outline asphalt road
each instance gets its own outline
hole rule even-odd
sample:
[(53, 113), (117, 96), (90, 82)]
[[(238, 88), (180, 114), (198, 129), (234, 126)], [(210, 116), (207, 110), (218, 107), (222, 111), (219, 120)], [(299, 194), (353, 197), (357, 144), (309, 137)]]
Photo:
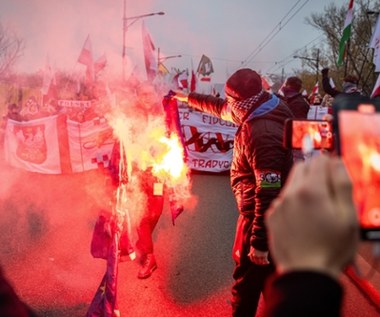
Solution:
[[(0, 247), (1, 265), (20, 296), (42, 316), (51, 317), (84, 317), (105, 271), (105, 260), (91, 258), (90, 249), (90, 240), (99, 209), (102, 204), (102, 178), (93, 172), (73, 175), (43, 175), (26, 173), (7, 168), (0, 170), (2, 182), (0, 189), (0, 235), (2, 243)], [(233, 265), (231, 254), (237, 212), (227, 176), (193, 174), (193, 192), (198, 201), (195, 208), (186, 210), (177, 220), (176, 225), (172, 225), (167, 205), (155, 232), (155, 250), (158, 268), (149, 279), (141, 280), (136, 278), (139, 267), (136, 261), (119, 263), (118, 292), (119, 306), (122, 316), (136, 317), (145, 316), (169, 317), (176, 316), (230, 316), (230, 290)], [(342, 275), (342, 282), (346, 292), (342, 316), (352, 317), (379, 316), (379, 312), (348, 277)], [(364, 245), (361, 256), (365, 263), (370, 262), (371, 255)]]

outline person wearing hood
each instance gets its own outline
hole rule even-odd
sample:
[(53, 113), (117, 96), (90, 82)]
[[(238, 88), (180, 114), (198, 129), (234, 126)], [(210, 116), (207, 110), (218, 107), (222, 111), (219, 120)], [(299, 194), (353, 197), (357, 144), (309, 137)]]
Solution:
[(287, 78), (287, 79), (284, 85), (281, 89), (282, 94), (283, 98), (294, 115), (298, 119), (306, 119), (310, 108), (308, 101), (304, 97), (301, 92), (302, 86), (302, 80), (295, 76)]
[(329, 71), (329, 68), (325, 68), (321, 70), (322, 74), (322, 84), (324, 92), (335, 98), (336, 96), (340, 94), (355, 95), (361, 95), (361, 90), (358, 85), (358, 79), (357, 77), (352, 75), (348, 75), (343, 79), (343, 83), (342, 85), (343, 91), (340, 91), (335, 88), (331, 87), (330, 79), (328, 75)]
[(265, 214), (270, 204), (279, 194), (281, 189), (285, 182), (293, 163), (292, 150), (282, 147), (284, 122), (288, 118), (292, 118), (293, 114), (286, 104), (279, 98), (263, 89), (260, 75), (254, 70), (247, 68), (238, 70), (229, 77), (225, 85), (225, 99), (193, 92), (189, 94), (182, 91), (176, 92), (173, 98), (183, 102), (187, 102), (189, 106), (196, 109), (234, 123), (239, 126), (234, 139), (234, 149), (230, 173), (230, 182), (236, 201), (239, 214), (236, 227), (236, 232), (233, 250), (233, 257), (235, 264), (233, 275), (234, 281), (232, 288), (232, 317), (254, 317), (266, 280), (275, 270), (275, 265), (269, 253), (267, 231), (264, 221)]

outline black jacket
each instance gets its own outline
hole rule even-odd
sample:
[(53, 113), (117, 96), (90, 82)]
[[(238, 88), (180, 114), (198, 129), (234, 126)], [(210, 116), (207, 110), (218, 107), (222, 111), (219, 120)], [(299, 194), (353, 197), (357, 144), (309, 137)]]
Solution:
[(317, 272), (307, 271), (296, 271), (277, 276), (272, 276), (266, 285), (264, 293), (266, 299), (264, 317), (271, 317), (339, 317), (341, 309), (343, 294), (342, 287), (337, 281), (326, 275)]
[(338, 90), (332, 87), (330, 83), (330, 78), (327, 76), (323, 75), (322, 80), (322, 86), (325, 93), (335, 98), (336, 97), (339, 95), (348, 95), (359, 96), (362, 94), (358, 91), (352, 93), (348, 93), (341, 91)]
[[(256, 110), (265, 102), (276, 98), (277, 104), (271, 111), (257, 115), (251, 114), (239, 127), (236, 133), (234, 141), (234, 150), (230, 174), (231, 185), (237, 203), (238, 211), (245, 216), (253, 217), (253, 230), (251, 238), (251, 245), (258, 250), (264, 251), (268, 250), (266, 229), (264, 223), (264, 215), (273, 199), (276, 198), (285, 182), (293, 162), (291, 150), (283, 148), (283, 133), (284, 121), (293, 115), (285, 103), (276, 97), (266, 93), (252, 110)], [(188, 104), (197, 109), (220, 117), (226, 106), (226, 101), (220, 98), (194, 93), (190, 93)]]
[(295, 118), (303, 119), (307, 119), (308, 111), (309, 113), (310, 106), (306, 99), (303, 97), (301, 93), (297, 93), (297, 94), (291, 96), (287, 96), (285, 95), (284, 99), (290, 109), (294, 115)]

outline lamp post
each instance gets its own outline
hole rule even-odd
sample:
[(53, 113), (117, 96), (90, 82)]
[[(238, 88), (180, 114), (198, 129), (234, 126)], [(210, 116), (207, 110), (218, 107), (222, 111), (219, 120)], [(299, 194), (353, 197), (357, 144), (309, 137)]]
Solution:
[(126, 17), (126, 0), (124, 0), (123, 17), (123, 38), (122, 59), (122, 71), (123, 83), (125, 80), (125, 67), (126, 47), (126, 33), (129, 27), (137, 21), (142, 18), (148, 17), (156, 15), (164, 15), (165, 13), (161, 11), (152, 13), (144, 14), (130, 17)]
[(312, 58), (300, 56), (295, 55), (294, 57), (293, 55), (293, 58), (297, 58), (306, 60), (315, 62), (315, 65), (314, 65), (316, 69), (316, 82), (318, 82), (319, 65), (320, 60), (319, 57), (319, 48), (317, 51), (317, 56), (316, 58)]
[(158, 55), (157, 62), (158, 60), (158, 65), (162, 62), (166, 61), (168, 59), (175, 58), (179, 58), (183, 56), (181, 55), (177, 55), (165, 56), (161, 57), (160, 54), (160, 48), (157, 49), (158, 53)]
[(169, 59), (174, 58), (179, 58), (183, 56), (181, 55), (177, 55), (165, 56), (161, 57), (160, 54), (160, 48), (157, 49), (158, 54), (157, 61), (157, 69), (159, 72), (160, 68), (160, 64)]

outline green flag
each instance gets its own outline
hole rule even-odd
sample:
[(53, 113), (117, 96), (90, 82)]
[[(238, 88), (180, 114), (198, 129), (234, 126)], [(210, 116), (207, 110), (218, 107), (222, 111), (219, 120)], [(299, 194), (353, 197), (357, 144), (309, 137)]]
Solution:
[(349, 40), (351, 33), (351, 28), (353, 17), (353, 6), (354, 0), (350, 0), (347, 14), (345, 20), (343, 32), (339, 45), (339, 53), (337, 61), (337, 66), (341, 66), (343, 63), (344, 56), (345, 54), (347, 41)]

